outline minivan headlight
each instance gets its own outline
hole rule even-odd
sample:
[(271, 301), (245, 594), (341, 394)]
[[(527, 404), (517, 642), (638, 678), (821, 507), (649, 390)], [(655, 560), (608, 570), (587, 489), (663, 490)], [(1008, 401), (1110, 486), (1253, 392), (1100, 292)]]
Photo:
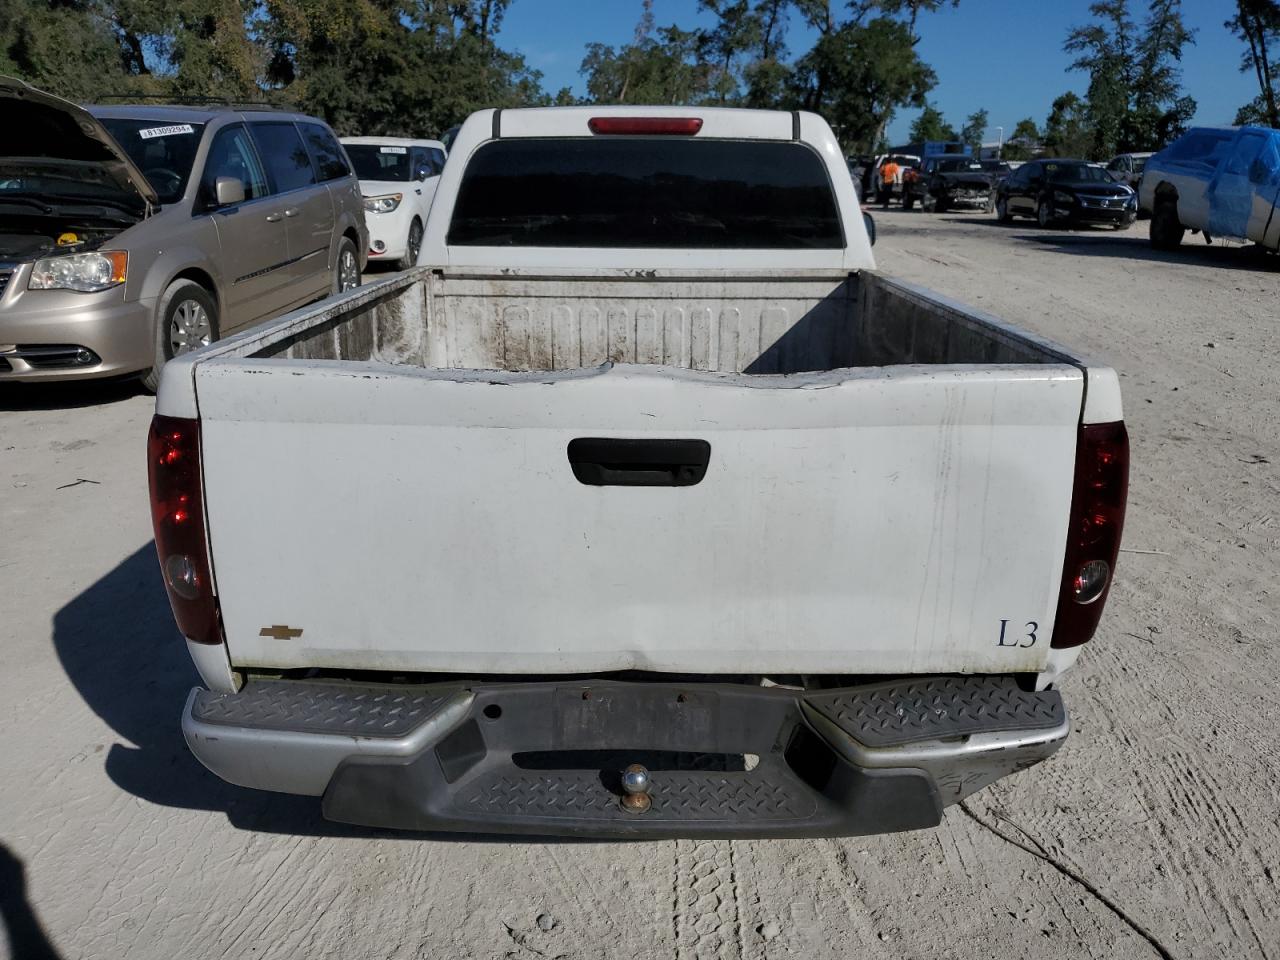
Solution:
[(397, 209), (402, 199), (403, 194), (397, 193), (388, 195), (364, 198), (364, 208), (366, 212), (375, 213), (388, 213)]
[(31, 290), (45, 290), (64, 289), (85, 292), (101, 291), (126, 282), (128, 254), (124, 251), (100, 251), (41, 259), (35, 263), (27, 286)]
[(1055, 191), (1053, 195), (1056, 203), (1066, 205), (1070, 205), (1074, 203), (1075, 198), (1072, 194), (1062, 191)]

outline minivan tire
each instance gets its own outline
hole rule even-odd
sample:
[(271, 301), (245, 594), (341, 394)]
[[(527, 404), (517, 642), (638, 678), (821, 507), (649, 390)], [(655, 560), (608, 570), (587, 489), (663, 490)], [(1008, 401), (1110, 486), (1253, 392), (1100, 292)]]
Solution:
[(162, 368), (168, 360), (217, 340), (219, 336), (219, 321), (216, 299), (205, 287), (191, 279), (179, 279), (170, 284), (158, 302), (154, 327), (155, 363), (141, 376), (142, 387), (153, 394), (158, 388)]
[(332, 290), (335, 295), (359, 287), (361, 278), (358, 252), (354, 243), (350, 238), (344, 236), (340, 240), (335, 261)]
[(406, 270), (417, 265), (417, 259), (421, 246), (423, 235), (423, 226), (420, 220), (416, 218), (411, 223), (407, 237), (405, 255), (396, 262), (396, 268), (401, 271)]

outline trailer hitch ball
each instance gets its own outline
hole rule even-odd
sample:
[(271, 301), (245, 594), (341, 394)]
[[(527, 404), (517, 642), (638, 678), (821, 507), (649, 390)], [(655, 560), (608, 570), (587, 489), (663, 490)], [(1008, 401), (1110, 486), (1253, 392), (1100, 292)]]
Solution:
[(645, 767), (639, 764), (632, 764), (624, 769), (622, 773), (622, 787), (624, 792), (621, 802), (623, 809), (629, 812), (638, 814), (647, 812), (651, 806), (651, 798), (649, 794), (650, 782), (649, 773)]

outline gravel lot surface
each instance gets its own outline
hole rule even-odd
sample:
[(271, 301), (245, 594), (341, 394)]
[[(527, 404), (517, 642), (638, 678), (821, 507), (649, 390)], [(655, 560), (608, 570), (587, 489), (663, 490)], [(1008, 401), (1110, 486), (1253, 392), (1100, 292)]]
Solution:
[(0, 910), (19, 957), (37, 956), (43, 934), (62, 957), (603, 958), (1280, 957), (1280, 645), (1276, 645), (1280, 540), (1279, 267), (1232, 246), (1203, 247), (1195, 237), (1176, 255), (1150, 251), (1144, 221), (1129, 231), (1042, 231), (1026, 220), (1004, 228), (981, 214), (933, 215), (878, 212), (880, 267), (1104, 359), (1120, 371), (1134, 456), (1125, 552), (1103, 627), (1063, 687), (1076, 724), (1067, 746), (1049, 762), (977, 794), (933, 831), (848, 841), (541, 843), (385, 836), (324, 823), (315, 801), (239, 791), (208, 775), (184, 749), (177, 715), (196, 676), (174, 631), (150, 541), (143, 445), (153, 402), (129, 384), (0, 391)]

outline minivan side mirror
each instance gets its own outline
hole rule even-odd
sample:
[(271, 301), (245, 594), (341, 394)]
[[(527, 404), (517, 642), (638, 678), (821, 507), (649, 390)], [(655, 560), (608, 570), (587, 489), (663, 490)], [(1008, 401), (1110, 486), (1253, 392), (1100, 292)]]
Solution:
[(417, 167), (416, 175), (416, 179), (420, 181), (425, 181), (430, 175), (429, 168), (425, 165)]
[(245, 190), (243, 182), (237, 178), (231, 177), (217, 177), (215, 183), (215, 199), (218, 207), (237, 205), (245, 201)]

